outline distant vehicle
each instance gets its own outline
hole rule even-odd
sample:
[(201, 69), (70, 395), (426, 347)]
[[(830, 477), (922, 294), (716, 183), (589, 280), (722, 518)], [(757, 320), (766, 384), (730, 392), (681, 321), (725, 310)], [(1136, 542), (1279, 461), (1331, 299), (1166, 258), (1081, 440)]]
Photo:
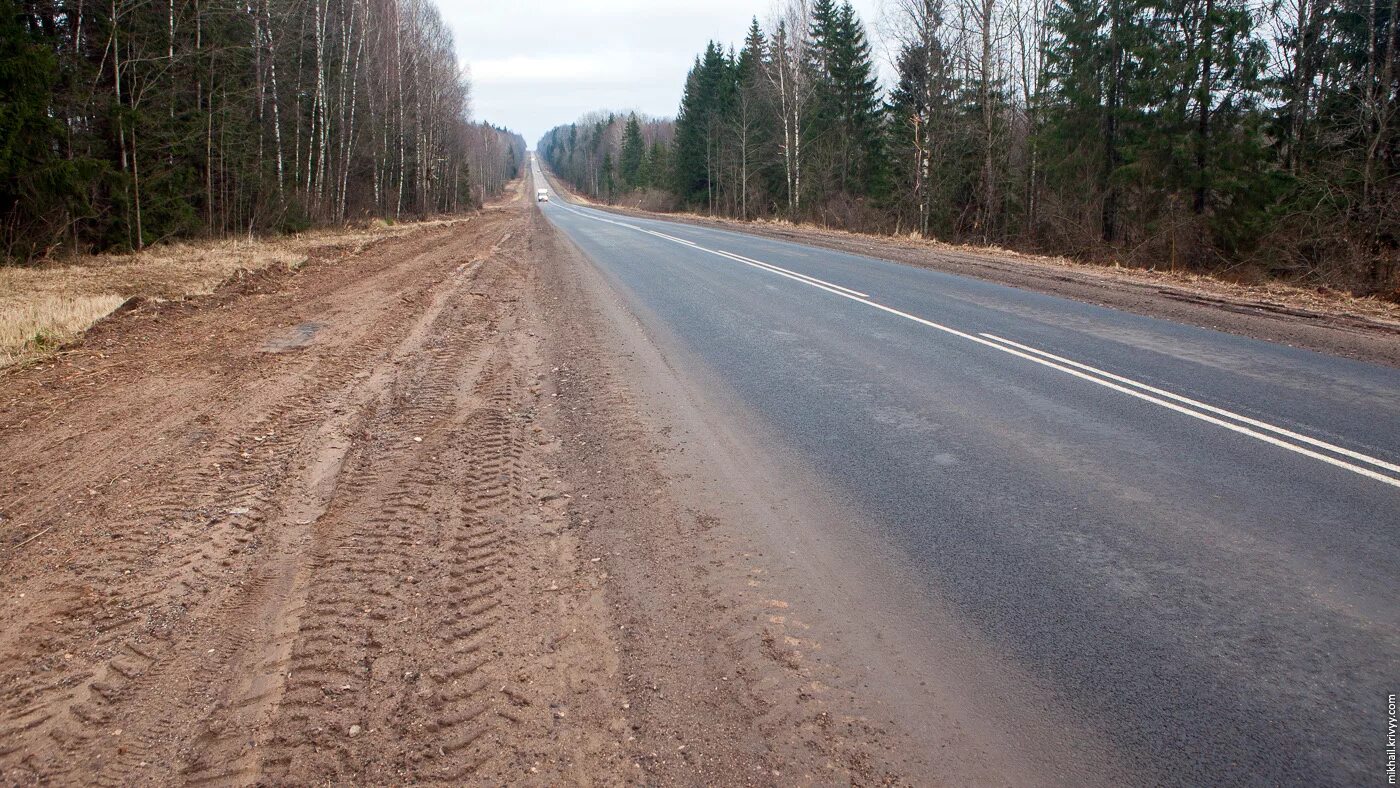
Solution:
[(549, 202), (548, 190), (544, 188), (537, 189), (537, 202)]

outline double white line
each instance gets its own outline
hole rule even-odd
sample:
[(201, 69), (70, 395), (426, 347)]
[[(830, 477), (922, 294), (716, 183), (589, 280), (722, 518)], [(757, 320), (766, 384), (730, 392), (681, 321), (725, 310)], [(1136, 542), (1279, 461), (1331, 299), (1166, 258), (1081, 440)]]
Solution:
[(634, 230), (790, 279), (948, 334), (1031, 362), (1292, 452), (1400, 489), (1400, 465), (1393, 463), (1190, 398), (989, 333), (972, 334), (873, 301), (868, 294), (804, 274), (730, 252), (704, 247), (693, 242), (624, 222), (598, 216), (556, 202), (558, 207), (585, 218)]
[(778, 266), (733, 253), (701, 246), (691, 241), (648, 229), (629, 223), (606, 218), (579, 211), (560, 202), (557, 206), (577, 215), (600, 222), (611, 224), (640, 232), (674, 243), (738, 262), (837, 294), (860, 299), (869, 299), (868, 294)]

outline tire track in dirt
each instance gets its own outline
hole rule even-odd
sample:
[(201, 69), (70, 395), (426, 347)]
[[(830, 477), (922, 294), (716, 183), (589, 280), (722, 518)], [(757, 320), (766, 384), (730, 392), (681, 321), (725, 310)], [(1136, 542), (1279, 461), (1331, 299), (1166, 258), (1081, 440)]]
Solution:
[[(205, 426), (215, 423), (206, 408), (212, 402), (237, 408), (247, 419), (276, 418), (262, 398), (245, 403), (229, 402), (224, 391), (248, 373), (243, 364), (216, 364), (213, 357), (250, 362), (259, 358), (269, 390), (286, 392), (286, 403), (325, 385), (318, 375), (335, 373), (354, 357), (319, 355), (311, 359), (271, 356), (257, 352), (265, 337), (267, 312), (340, 312), (354, 305), (364, 308), (365, 291), (397, 292), (408, 298), (432, 282), (421, 281), (427, 257), (448, 253), (450, 231), (434, 231), (405, 239), (405, 247), (372, 248), (363, 258), (352, 261), (362, 278), (327, 293), (314, 286), (296, 287), (268, 296), (236, 284), (213, 296), (182, 303), (155, 304), (96, 327), (87, 343), (93, 350), (44, 375), (17, 380), (3, 406), (0, 438), (9, 450), (45, 459), (27, 475), (20, 469), (5, 469), (14, 473), (16, 495), (5, 503), (13, 510), (29, 509), (27, 516), (37, 527), (65, 503), (63, 495), (79, 478), (87, 488), (106, 486), (127, 470), (125, 463), (147, 461), (139, 445), (159, 441), (181, 444), (198, 434), (187, 422), (194, 416)], [(394, 330), (394, 324), (374, 314), (367, 319), (338, 322), (350, 342), (370, 332)], [(85, 420), (66, 420), (66, 413), (78, 409), (106, 428), (95, 432)], [(112, 378), (121, 382), (121, 396), (104, 396)], [(358, 343), (360, 351), (379, 352), (379, 343)], [(190, 405), (194, 412), (166, 408), (171, 401)], [(135, 350), (110, 358), (102, 349)], [(186, 333), (217, 341), (189, 343)], [(63, 397), (44, 396), (49, 390), (62, 391)], [(185, 317), (193, 318), (193, 325), (181, 325)], [(64, 385), (82, 379), (83, 387)], [(52, 429), (28, 429), (42, 425)]]
[[(461, 778), (490, 759), (482, 736), (519, 719), (494, 710), (502, 695), (484, 682), (499, 623), (500, 572), (514, 546), (508, 520), (523, 503), (522, 458), (531, 397), (515, 364), (514, 299), (500, 296), (519, 284), (519, 259), (529, 240), (516, 237), (521, 211), (492, 214), (453, 251), (435, 243), (322, 298), (328, 311), (318, 356), (280, 359), (268, 390), (242, 380), (248, 402), (229, 418), (139, 412), (146, 423), (179, 436), (187, 457), (158, 452), (118, 478), (159, 488), (162, 495), (131, 495), (109, 545), (62, 571), (20, 585), (29, 622), (48, 621), (39, 632), (13, 625), (0, 634), (0, 653), (8, 653), (0, 733), (0, 774), (6, 781), (129, 782), (248, 783), (263, 779), (291, 781), (330, 774)], [(113, 468), (68, 455), (52, 465), (78, 465), (75, 473), (3, 503), (7, 514), (71, 523), (69, 489)], [(371, 751), (357, 760), (334, 743), (352, 739), (362, 752), (366, 739), (397, 727), (422, 739), (393, 759)], [(342, 329), (335, 319), (366, 298), (402, 303)], [(116, 428), (87, 441), (92, 454), (104, 460), (132, 439)], [(242, 337), (249, 346), (267, 335), (266, 325)], [(138, 376), (134, 400), (146, 394)]]
[[(198, 735), (181, 777), (189, 783), (250, 782), (260, 777), (259, 751), (268, 737), (256, 734), (276, 715), (285, 696), (288, 678), (297, 667), (294, 646), (300, 633), (319, 624), (306, 612), (313, 603), (312, 592), (321, 587), (319, 571), (327, 561), (316, 531), (335, 527), (326, 516), (334, 506), (341, 510), (343, 495), (364, 494), (362, 479), (343, 471), (355, 436), (379, 433), (403, 436), (408, 430), (375, 415), (393, 386), (408, 373), (418, 373), (429, 345), (445, 327), (441, 318), (447, 305), (461, 298), (462, 282), (456, 282), (438, 296), (393, 356), (391, 366), (381, 367), (355, 390), (349, 401), (331, 406), (331, 412), (345, 414), (322, 425), (305, 453), (314, 458), (305, 475), (302, 496), (294, 502), (284, 526), (298, 546), (312, 540), (319, 545), (309, 557), (298, 549), (274, 565), (269, 573), (278, 588), (261, 606), (256, 619), (261, 625), (230, 667), (229, 674), (242, 677), (228, 693), (228, 700), (213, 709)], [(445, 370), (441, 354), (430, 358), (426, 388), (436, 389)], [(479, 264), (468, 269), (459, 267), (455, 278), (469, 282), (479, 269)], [(403, 493), (396, 491), (371, 503), (388, 500), (391, 512), (394, 500)], [(362, 568), (370, 573), (384, 571), (373, 565)], [(371, 516), (371, 523), (379, 523), (383, 518)], [(371, 563), (384, 554), (371, 554)], [(471, 335), (458, 327), (458, 335)], [(458, 342), (469, 347), (473, 342)]]
[[(88, 605), (79, 605), (46, 636), (79, 641), (87, 628), (99, 634), (89, 647), (98, 653), (114, 652), (117, 657), (98, 663), (86, 677), (65, 677), (55, 686), (7, 681), (6, 709), (17, 694), (30, 702), (5, 722), (29, 734), (46, 734), (58, 743), (58, 756), (81, 747), (90, 751), (93, 731), (106, 728), (113, 738), (128, 734), (115, 749), (140, 764), (144, 738), (160, 738), (169, 731), (137, 732), (111, 727), (122, 705), (171, 680), (169, 655), (184, 629), (195, 629), (239, 613), (267, 584), (264, 567), (249, 567), (250, 547), (260, 546), (260, 532), (281, 507), (267, 483), (286, 473), (292, 442), (326, 404), (307, 389), (325, 380), (312, 377), (294, 397), (276, 403), (251, 425), (254, 429), (215, 441), (200, 463), (181, 463), (168, 456), (147, 462), (158, 471), (173, 468), (162, 495), (130, 505), (131, 528), (111, 530), (113, 545), (84, 557), (73, 575), (96, 575), (87, 588), (103, 587), (103, 593), (86, 593)], [(238, 569), (250, 579), (230, 584), (222, 577)], [(0, 729), (0, 736), (18, 749), (27, 742)], [(59, 764), (73, 766), (78, 760), (63, 756)]]
[[(479, 500), (501, 509), (495, 478), (506, 471), (501, 459), (519, 455), (519, 440), (509, 441), (510, 422), (492, 416), (501, 405), (483, 389), (498, 388), (511, 374), (492, 361), (500, 348), (487, 343), (440, 342), (389, 396), (400, 401), (369, 422), (369, 433), (401, 437), (366, 449), (346, 471), (341, 495), (322, 523), (301, 628), (289, 651), (284, 713), (271, 728), (263, 756), (268, 775), (276, 782), (333, 774), (403, 778), (422, 760), (435, 759), (431, 771), (451, 779), (463, 776), (482, 759), (466, 750), (481, 734), (469, 724), (483, 714), (478, 697), (484, 685), (477, 675), (485, 661), (482, 639), (496, 623), (492, 560), (506, 538), (482, 518), (468, 517)], [(411, 741), (414, 733), (400, 720), (425, 721), (427, 752), (407, 749), (388, 761), (377, 750), (374, 758), (358, 763), (353, 752), (367, 750), (355, 738), (378, 736), (399, 728), (395, 740)], [(440, 649), (444, 639), (455, 647), (448, 653)]]

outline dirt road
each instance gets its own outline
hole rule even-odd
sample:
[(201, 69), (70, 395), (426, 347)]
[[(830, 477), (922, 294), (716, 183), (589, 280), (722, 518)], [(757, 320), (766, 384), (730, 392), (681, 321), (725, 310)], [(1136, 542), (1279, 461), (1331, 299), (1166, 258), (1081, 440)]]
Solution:
[(592, 308), (578, 298), (569, 273), (573, 252), (528, 204), (518, 202), (284, 274), (255, 276), (190, 303), (144, 306), (104, 322), (72, 353), (0, 378), (0, 777), (4, 784), (256, 784), (453, 782), (676, 782), (897, 781), (918, 767), (895, 756), (897, 737), (839, 686), (836, 668), (805, 665), (803, 643), (753, 578), (765, 570), (713, 517), (694, 508), (665, 467), (666, 442), (636, 416), (632, 394), (609, 361)]

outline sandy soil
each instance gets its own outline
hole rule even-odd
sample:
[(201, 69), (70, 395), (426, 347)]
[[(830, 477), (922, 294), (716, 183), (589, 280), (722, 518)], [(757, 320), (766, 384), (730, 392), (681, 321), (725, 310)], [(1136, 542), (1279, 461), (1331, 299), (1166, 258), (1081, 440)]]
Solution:
[(666, 462), (667, 438), (636, 416), (635, 394), (614, 370), (593, 315), (568, 277), (571, 251), (529, 204), (515, 199), (464, 221), (384, 240), (336, 257), (241, 278), (200, 299), (141, 305), (101, 322), (73, 351), (0, 377), (0, 763), (4, 784), (571, 783), (901, 782), (918, 769), (899, 737), (841, 686), (839, 662), (807, 666), (804, 639), (758, 580), (766, 566), (724, 535), (734, 528), (697, 507)]

